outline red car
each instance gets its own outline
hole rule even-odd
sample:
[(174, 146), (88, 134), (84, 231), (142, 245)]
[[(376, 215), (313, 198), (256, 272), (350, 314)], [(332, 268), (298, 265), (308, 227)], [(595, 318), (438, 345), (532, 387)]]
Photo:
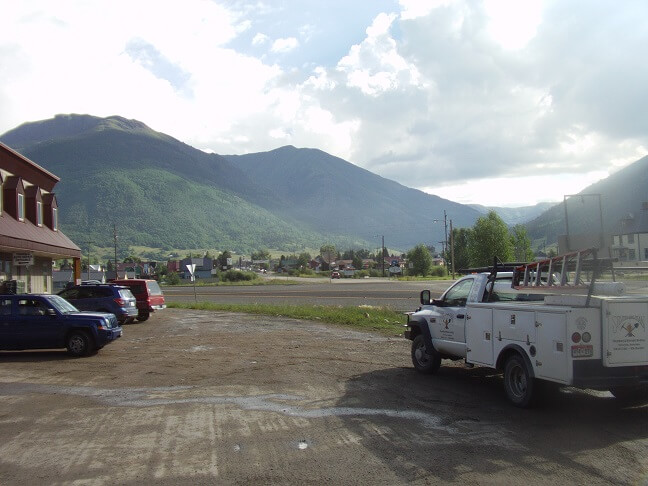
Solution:
[(137, 320), (141, 322), (147, 320), (152, 312), (166, 308), (165, 299), (157, 281), (145, 279), (122, 279), (111, 282), (123, 286), (129, 287), (137, 302), (137, 307), (138, 311)]

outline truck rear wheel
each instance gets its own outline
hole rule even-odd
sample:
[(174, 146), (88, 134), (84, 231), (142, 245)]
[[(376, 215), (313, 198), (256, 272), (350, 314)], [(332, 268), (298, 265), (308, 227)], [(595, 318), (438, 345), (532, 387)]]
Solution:
[(411, 356), (414, 367), (418, 372), (426, 374), (432, 374), (437, 372), (441, 363), (441, 359), (438, 353), (434, 348), (430, 349), (426, 347), (424, 336), (420, 334), (413, 339), (411, 350)]
[(504, 370), (504, 384), (507, 397), (511, 403), (517, 407), (524, 408), (531, 406), (535, 398), (535, 380), (531, 375), (524, 359), (519, 354), (513, 354), (507, 359)]
[(137, 319), (139, 322), (143, 322), (147, 320), (148, 319), (150, 315), (149, 312), (143, 311), (142, 311), (138, 313)]

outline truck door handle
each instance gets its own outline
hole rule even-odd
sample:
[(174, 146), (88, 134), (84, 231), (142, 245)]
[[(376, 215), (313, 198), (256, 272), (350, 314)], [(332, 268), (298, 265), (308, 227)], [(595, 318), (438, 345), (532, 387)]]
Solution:
[(465, 318), (465, 315), (463, 314), (459, 314), (456, 316), (458, 319), (462, 319)]

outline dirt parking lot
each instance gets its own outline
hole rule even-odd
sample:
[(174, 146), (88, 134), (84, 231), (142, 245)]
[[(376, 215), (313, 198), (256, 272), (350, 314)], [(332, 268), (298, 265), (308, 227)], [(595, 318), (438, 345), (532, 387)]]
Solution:
[(624, 408), (607, 393), (567, 390), (553, 394), (540, 409), (516, 410), (506, 402), (500, 377), (486, 370), (445, 363), (438, 376), (421, 376), (414, 371), (409, 360), (409, 342), (400, 337), (384, 337), (298, 320), (167, 309), (145, 322), (125, 326), (125, 336), (90, 358), (72, 359), (64, 351), (0, 352), (0, 484), (15, 484), (389, 484), (648, 484), (648, 406)]

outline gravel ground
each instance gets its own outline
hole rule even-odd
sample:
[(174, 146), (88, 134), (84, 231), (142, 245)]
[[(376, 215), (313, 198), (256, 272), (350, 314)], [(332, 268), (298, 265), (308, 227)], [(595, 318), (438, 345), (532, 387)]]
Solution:
[(365, 484), (376, 485), (460, 483), (489, 484), (648, 484), (648, 406), (624, 408), (606, 392), (586, 392), (569, 389), (551, 393), (539, 408), (521, 411), (510, 406), (504, 396), (501, 377), (488, 370), (446, 362), (437, 376), (421, 376), (414, 371), (409, 360), (409, 342), (400, 337), (386, 337), (291, 319), (166, 309), (145, 322), (125, 326), (124, 337), (90, 357), (73, 360), (64, 351), (0, 352), (0, 484), (15, 484)]

